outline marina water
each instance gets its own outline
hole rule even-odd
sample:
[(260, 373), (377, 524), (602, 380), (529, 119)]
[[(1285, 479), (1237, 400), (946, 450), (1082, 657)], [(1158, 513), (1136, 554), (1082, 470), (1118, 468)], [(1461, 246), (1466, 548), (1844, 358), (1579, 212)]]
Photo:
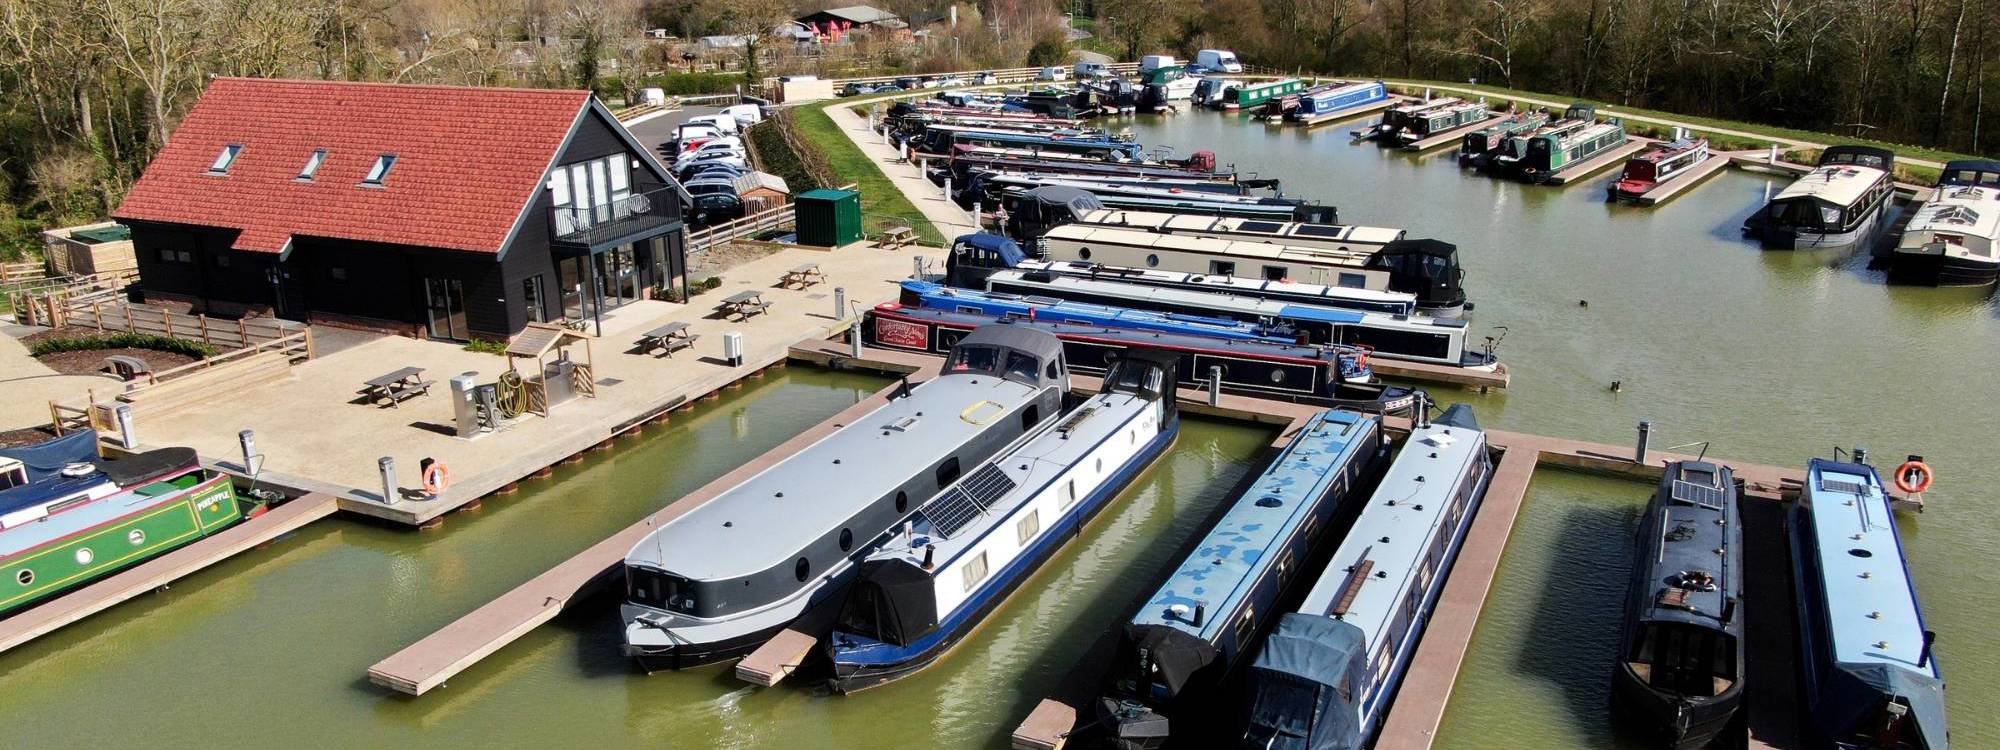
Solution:
[[(420, 699), (389, 696), (361, 676), (368, 665), (881, 387), (879, 378), (794, 368), (678, 414), (672, 422), (424, 533), (331, 519), (0, 656), (0, 716), (11, 748), (66, 748), (85, 736), (102, 745), (230, 748), (309, 746), (760, 748), (1005, 747), (1006, 735), (1138, 590), (1153, 583), (1273, 436), (1259, 428), (1189, 418), (1174, 449), (948, 659), (918, 677), (842, 699), (800, 684), (753, 691), (722, 669), (640, 676), (619, 653), (614, 598), (585, 602)], [(1928, 511), (1901, 524), (1950, 688), (1954, 740), (1962, 747), (2000, 746), (2000, 675), (2000, 638), (1989, 626), (2000, 609), (2000, 526), (1989, 488), (2000, 485), (2000, 398), (2000, 311), (1984, 291), (1887, 287), (1858, 255), (1758, 251), (1736, 228), (1784, 180), (1727, 171), (1658, 209), (1605, 206), (1600, 176), (1567, 188), (1528, 187), (1461, 173), (1445, 151), (1420, 157), (1347, 142), (1345, 123), (1302, 133), (1206, 112), (1129, 122), (1141, 142), (1217, 150), (1225, 164), (1283, 179), (1287, 192), (1339, 205), (1345, 221), (1402, 227), (1460, 245), (1479, 336), (1509, 326), (1499, 351), (1516, 373), (1507, 393), (1440, 392), (1445, 401), (1471, 401), (1487, 426), (1628, 445), (1640, 418), (1656, 421), (1655, 447), (1710, 440), (1709, 456), (1795, 466), (1838, 445), (1866, 444), (1883, 465), (1920, 452), (1942, 473)], [(1605, 710), (1631, 524), (1651, 486), (1544, 470), (1531, 488), (1441, 733), (1440, 748), (1619, 746)]]

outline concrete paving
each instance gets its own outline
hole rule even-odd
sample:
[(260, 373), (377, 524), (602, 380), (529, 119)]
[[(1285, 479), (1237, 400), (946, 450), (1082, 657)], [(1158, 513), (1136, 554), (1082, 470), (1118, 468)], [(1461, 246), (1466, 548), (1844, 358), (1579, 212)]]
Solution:
[(68, 375), (59, 373), (32, 357), (20, 338), (47, 329), (39, 327), (8, 324), (0, 327), (0, 393), (6, 394), (0, 400), (0, 431), (48, 425), (51, 417), (48, 402), (52, 400), (73, 401), (93, 388), (100, 393), (116, 393), (122, 389), (122, 381), (110, 375)]
[[(447, 378), (475, 371), (480, 382), (491, 382), (508, 367), (503, 356), (468, 351), (458, 344), (387, 336), (365, 341), (294, 367), (295, 379), (234, 394), (137, 427), (144, 445), (192, 445), (203, 455), (218, 458), (238, 456), (237, 431), (252, 428), (273, 480), (339, 496), (342, 509), (405, 523), (422, 523), (612, 436), (652, 414), (714, 390), (785, 357), (789, 345), (802, 338), (827, 335), (847, 324), (833, 313), (834, 287), (845, 287), (852, 311), (895, 298), (898, 281), (910, 275), (912, 252), (858, 246), (832, 251), (792, 247), (721, 273), (723, 285), (683, 305), (648, 300), (616, 310), (605, 319), (602, 338), (593, 341), (597, 395), (557, 405), (549, 418), (526, 414), (498, 432), (471, 439), (455, 437)], [(418, 461), (427, 456), (446, 463), (453, 482), (437, 500), (407, 499), (388, 506), (382, 502), (377, 457), (393, 456), (402, 490), (419, 486)], [(358, 402), (357, 392), (367, 380), (406, 366), (424, 368), (424, 377), (438, 382), (430, 392), (389, 409)], [(688, 321), (698, 343), (669, 357), (631, 353), (639, 334), (670, 321)], [(715, 305), (730, 294), (754, 288), (774, 303), (770, 312), (741, 322), (716, 318)], [(783, 272), (805, 262), (819, 262), (828, 281), (804, 290), (775, 287)], [(723, 357), (723, 334), (730, 330), (744, 334), (746, 367), (729, 367)], [(80, 388), (59, 394), (66, 399), (81, 396)], [(45, 406), (36, 422), (48, 421)]]

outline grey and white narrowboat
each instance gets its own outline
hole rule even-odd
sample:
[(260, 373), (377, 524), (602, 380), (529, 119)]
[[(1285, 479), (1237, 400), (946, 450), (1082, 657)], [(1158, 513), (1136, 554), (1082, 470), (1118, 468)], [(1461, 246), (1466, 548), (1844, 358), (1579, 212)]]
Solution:
[(1061, 342), (1052, 335), (1019, 327), (991, 326), (972, 332), (952, 349), (941, 374), (654, 530), (626, 556), (625, 651), (647, 669), (685, 668), (743, 655), (823, 602), (830, 614), (860, 561), (920, 502), (956, 482), (968, 467), (975, 467), (1060, 414), (1069, 386)]
[(1284, 614), (1257, 653), (1247, 675), (1249, 712), (1235, 746), (1244, 750), (1344, 750), (1367, 747), (1391, 705), (1491, 479), (1492, 467), (1485, 436), (1468, 405), (1453, 405), (1433, 423), (1418, 423), (1297, 612)]
[(945, 655), (1106, 507), (1172, 443), (1180, 425), (1175, 397), (1177, 354), (1132, 348), (1114, 360), (1104, 378), (1104, 390), (1061, 418), (1037, 428), (1030, 438), (992, 458), (925, 503), (882, 547), (865, 559), (843, 605), (828, 647), (834, 668), (833, 689), (847, 694), (916, 673)]
[(1894, 281), (1943, 286), (1980, 286), (1992, 284), (2000, 277), (2000, 160), (1957, 160), (1947, 164), (1932, 196), (1917, 209), (1889, 256), (1889, 277)]
[(1824, 151), (1815, 169), (1791, 183), (1743, 223), (1743, 232), (1760, 240), (1764, 246), (1777, 249), (1812, 249), (1849, 247), (1871, 241), (1882, 226), (1884, 215), (1894, 196), (1893, 153), (1884, 149), (1860, 146), (1832, 146)]

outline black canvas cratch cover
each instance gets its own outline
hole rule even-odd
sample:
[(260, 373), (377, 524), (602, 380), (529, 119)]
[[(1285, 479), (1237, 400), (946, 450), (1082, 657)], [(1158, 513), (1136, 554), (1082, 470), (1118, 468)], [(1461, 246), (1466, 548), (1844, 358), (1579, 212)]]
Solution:
[(22, 461), (31, 483), (59, 473), (66, 465), (77, 463), (91, 463), (99, 458), (97, 447), (97, 435), (94, 430), (84, 429), (34, 445), (0, 449), (0, 455)]
[(1886, 664), (1841, 662), (1833, 670), (1815, 715), (1820, 730), (1830, 737), (1839, 738), (1867, 731), (1879, 721), (1888, 701), (1898, 699), (1908, 704), (1909, 712), (1904, 722), (1914, 722), (1914, 731), (1906, 728), (1902, 736), (1910, 741), (1921, 734), (1923, 748), (1930, 750), (1947, 750), (1948, 742), (1943, 682), (1925, 674)]
[(1359, 732), (1356, 688), (1365, 677), (1367, 644), (1359, 626), (1322, 616), (1290, 613), (1283, 615), (1254, 660), (1248, 674), (1248, 724), (1239, 746), (1276, 750), (1361, 750), (1365, 740)]
[(174, 470), (198, 465), (196, 450), (186, 447), (169, 447), (152, 450), (114, 461), (96, 461), (97, 468), (118, 485), (122, 487), (145, 481)]
[(870, 560), (862, 564), (857, 580), (844, 601), (840, 621), (842, 630), (903, 647), (937, 628), (937, 609), (932, 578), (928, 573), (903, 560)]
[(1215, 662), (1217, 653), (1213, 645), (1195, 636), (1174, 628), (1155, 625), (1127, 625), (1118, 652), (1118, 669), (1130, 669), (1149, 662), (1153, 673), (1138, 675), (1137, 685), (1144, 685), (1157, 682), (1167, 688), (1170, 697), (1179, 696), (1197, 672)]
[(1401, 239), (1389, 242), (1370, 256), (1364, 265), (1369, 268), (1389, 271), (1389, 289), (1415, 294), (1424, 304), (1461, 304), (1465, 299), (1460, 283), (1462, 275), (1455, 245), (1434, 239)]

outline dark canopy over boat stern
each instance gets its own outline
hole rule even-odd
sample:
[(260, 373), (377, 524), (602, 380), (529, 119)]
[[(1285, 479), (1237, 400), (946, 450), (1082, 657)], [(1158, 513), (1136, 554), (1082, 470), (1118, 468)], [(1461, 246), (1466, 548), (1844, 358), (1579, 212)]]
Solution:
[(1388, 270), (1390, 276), (1389, 285), (1390, 290), (1415, 294), (1419, 307), (1437, 316), (1452, 317), (1471, 309), (1462, 287), (1464, 272), (1458, 261), (1456, 245), (1433, 239), (1398, 239), (1388, 243), (1371, 255), (1365, 263), (1367, 268)]
[(1028, 257), (1015, 241), (999, 234), (981, 232), (960, 236), (955, 240), (946, 260), (946, 283), (951, 286), (972, 289), (986, 288), (986, 280), (996, 270), (1012, 268)]
[(1360, 750), (1367, 739), (1359, 734), (1359, 684), (1366, 676), (1367, 652), (1363, 630), (1351, 623), (1315, 615), (1289, 613), (1282, 616), (1248, 671), (1247, 723), (1237, 744), (1238, 748), (1263, 750)]
[(1098, 701), (1099, 722), (1105, 729), (1110, 744), (1120, 750), (1146, 750), (1161, 746), (1169, 736), (1169, 721), (1162, 711), (1170, 711), (1199, 673), (1222, 667), (1217, 661), (1218, 651), (1213, 645), (1194, 635), (1178, 629), (1156, 625), (1126, 625), (1120, 639), (1110, 677), (1110, 691)]
[(1844, 750), (1949, 750), (1943, 680), (1884, 664), (1842, 662), (1834, 669), (1821, 704), (1813, 715), (1823, 718), (1852, 718), (1845, 726), (1818, 726), (1813, 730)]

